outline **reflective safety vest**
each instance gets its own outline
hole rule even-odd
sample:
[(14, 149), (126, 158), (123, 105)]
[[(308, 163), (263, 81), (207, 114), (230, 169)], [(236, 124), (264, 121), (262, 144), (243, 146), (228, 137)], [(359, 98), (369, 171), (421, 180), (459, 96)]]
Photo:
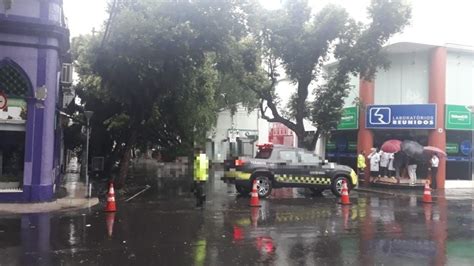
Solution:
[(196, 156), (195, 155), (194, 164), (194, 181), (207, 181), (208, 179), (208, 174), (209, 162), (207, 158), (206, 154), (200, 154)]
[(357, 168), (361, 169), (365, 169), (366, 167), (366, 161), (364, 155), (360, 154), (359, 154), (357, 158)]
[(195, 246), (194, 255), (194, 265), (199, 266), (203, 266), (205, 265), (206, 257), (206, 251), (207, 243), (205, 239), (200, 239), (202, 240), (198, 240)]

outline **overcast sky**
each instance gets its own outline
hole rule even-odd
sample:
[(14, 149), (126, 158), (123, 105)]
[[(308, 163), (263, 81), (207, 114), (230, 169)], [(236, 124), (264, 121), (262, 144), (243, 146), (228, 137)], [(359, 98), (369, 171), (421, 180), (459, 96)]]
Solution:
[[(394, 38), (391, 42), (402, 41), (411, 41), (434, 44), (438, 44), (453, 43), (474, 46), (474, 34), (472, 34), (474, 23), (474, 1), (466, 0), (406, 0), (412, 4), (413, 12), (413, 16), (411, 24), (402, 34)], [(86, 34), (91, 32), (92, 28), (99, 29), (102, 27), (104, 21), (107, 17), (106, 9), (108, 0), (64, 0), (65, 15), (67, 16), (72, 37), (82, 34)], [(345, 7), (352, 16), (357, 19), (363, 21), (366, 17), (365, 10), (371, 0), (309, 0), (310, 4), (313, 8), (317, 9), (328, 3), (332, 3)], [(278, 8), (280, 0), (260, 0), (263, 5), (268, 8)]]

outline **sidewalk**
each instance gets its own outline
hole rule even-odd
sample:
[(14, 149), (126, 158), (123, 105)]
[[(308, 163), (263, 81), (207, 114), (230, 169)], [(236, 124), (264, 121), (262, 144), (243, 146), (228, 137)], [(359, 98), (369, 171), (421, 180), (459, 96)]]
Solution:
[(98, 198), (85, 198), (85, 187), (83, 183), (79, 182), (70, 182), (65, 185), (68, 192), (68, 196), (56, 200), (52, 202), (36, 203), (10, 203), (0, 204), (0, 214), (5, 213), (14, 213), (18, 214), (27, 213), (54, 212), (52, 211), (68, 211), (75, 210), (92, 207), (98, 204), (99, 202)]
[[(361, 192), (372, 193), (376, 193), (394, 196), (416, 196), (423, 197), (424, 190), (415, 189), (413, 190), (402, 189), (392, 188), (370, 187), (358, 187), (353, 190)], [(439, 197), (449, 199), (474, 199), (474, 188), (452, 188), (448, 189), (442, 189), (432, 190), (431, 194), (434, 199)]]

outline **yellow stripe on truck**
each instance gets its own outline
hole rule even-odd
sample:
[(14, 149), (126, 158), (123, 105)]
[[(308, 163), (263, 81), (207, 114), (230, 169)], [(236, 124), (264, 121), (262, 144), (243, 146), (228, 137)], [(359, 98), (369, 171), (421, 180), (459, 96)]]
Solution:
[(275, 175), (275, 177), (276, 181), (286, 183), (293, 183), (308, 184), (327, 185), (331, 185), (331, 179), (327, 177), (306, 176), (280, 175)]
[(249, 180), (251, 176), (251, 173), (246, 173), (239, 171), (225, 171), (224, 173), (224, 177), (227, 178), (235, 178), (237, 180)]

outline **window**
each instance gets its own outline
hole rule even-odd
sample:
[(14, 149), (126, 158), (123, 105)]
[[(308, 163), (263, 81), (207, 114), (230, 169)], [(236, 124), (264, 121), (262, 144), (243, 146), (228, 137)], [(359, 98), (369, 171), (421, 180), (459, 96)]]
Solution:
[(311, 153), (301, 152), (299, 154), (300, 163), (313, 164), (318, 164), (320, 161), (319, 157), (316, 155)]
[(20, 188), (23, 179), (24, 161), (25, 136), (25, 132), (7, 131), (0, 131), (0, 140), (1, 138), (0, 147), (0, 183), (14, 183), (19, 182), (16, 184), (10, 184)]
[(285, 161), (289, 161), (293, 163), (297, 163), (298, 162), (297, 158), (296, 153), (295, 151), (291, 151), (287, 150), (288, 151), (280, 151), (279, 153), (279, 157), (280, 159)]
[(25, 145), (25, 122), (27, 118), (27, 104), (26, 99), (29, 95), (28, 92), (31, 91), (31, 83), (26, 74), (13, 60), (6, 58), (0, 61), (0, 90), (8, 97), (8, 106), (0, 111), (0, 189), (15, 189), (22, 188), (24, 167)]

